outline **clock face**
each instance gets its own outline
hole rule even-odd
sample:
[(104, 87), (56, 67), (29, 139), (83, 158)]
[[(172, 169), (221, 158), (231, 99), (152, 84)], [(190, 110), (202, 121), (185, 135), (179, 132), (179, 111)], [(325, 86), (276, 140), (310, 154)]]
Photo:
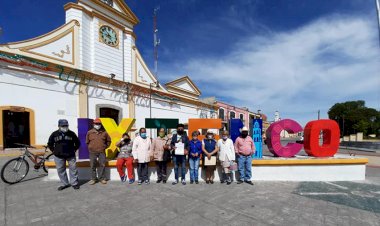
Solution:
[(100, 40), (101, 38), (102, 42), (110, 46), (115, 47), (118, 45), (118, 39), (116, 31), (110, 27), (106, 25), (104, 25), (100, 27), (99, 31), (100, 35)]

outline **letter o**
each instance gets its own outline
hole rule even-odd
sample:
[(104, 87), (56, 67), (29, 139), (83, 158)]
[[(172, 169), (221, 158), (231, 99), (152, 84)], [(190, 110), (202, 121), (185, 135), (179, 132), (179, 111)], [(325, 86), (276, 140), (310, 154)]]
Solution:
[[(339, 146), (340, 131), (339, 126), (334, 120), (329, 120), (325, 119), (323, 120), (317, 120), (308, 122), (304, 130), (304, 147), (305, 151), (309, 156), (320, 157), (333, 157), (338, 150)], [(320, 131), (323, 131), (323, 144), (319, 146), (319, 141)]]

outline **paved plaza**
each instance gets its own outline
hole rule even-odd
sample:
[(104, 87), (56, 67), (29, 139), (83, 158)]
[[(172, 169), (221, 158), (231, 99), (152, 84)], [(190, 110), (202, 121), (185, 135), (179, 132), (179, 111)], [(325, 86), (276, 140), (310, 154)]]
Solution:
[[(44, 173), (32, 171), (24, 181), (15, 185), (6, 185), (0, 181), (0, 225), (174, 225), (325, 225), (380, 225), (380, 168), (374, 167), (367, 167), (367, 180), (358, 182), (256, 182), (254, 186), (246, 184), (238, 185), (234, 183), (229, 186), (217, 183), (210, 185), (203, 183), (196, 185), (186, 185), (156, 184), (152, 181), (151, 185), (124, 184), (114, 181), (104, 185), (99, 184), (89, 185), (86, 181), (82, 181), (81, 189), (77, 191), (71, 188), (57, 192), (58, 182), (43, 182)], [(0, 157), (1, 167), (9, 157)]]

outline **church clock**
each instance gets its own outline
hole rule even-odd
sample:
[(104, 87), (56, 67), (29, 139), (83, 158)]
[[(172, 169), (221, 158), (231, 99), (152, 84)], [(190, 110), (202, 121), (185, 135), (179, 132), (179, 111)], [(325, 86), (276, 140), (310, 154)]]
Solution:
[(100, 41), (112, 47), (117, 47), (119, 43), (118, 34), (114, 29), (107, 25), (104, 25), (99, 28), (99, 37)]

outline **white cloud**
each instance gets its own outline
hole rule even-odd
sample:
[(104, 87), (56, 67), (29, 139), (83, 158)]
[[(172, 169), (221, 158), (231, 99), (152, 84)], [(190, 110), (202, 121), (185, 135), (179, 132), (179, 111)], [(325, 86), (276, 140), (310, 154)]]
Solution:
[(168, 76), (176, 77), (185, 73), (190, 75), (192, 79), (198, 83), (207, 84), (207, 90), (202, 91), (208, 95), (215, 95), (223, 99), (228, 99), (234, 104), (240, 106), (246, 106), (255, 111), (260, 108), (272, 119), (275, 110), (279, 110), (283, 117), (289, 117), (304, 123), (316, 117), (318, 108), (322, 110), (322, 116), (327, 117), (326, 112), (334, 103), (349, 100), (363, 99), (378, 106), (371, 106), (379, 109), (380, 65), (380, 51), (378, 43), (377, 32), (373, 22), (365, 18), (342, 16), (337, 15), (317, 20), (294, 31), (278, 33), (272, 33), (266, 36), (258, 36), (253, 34), (248, 38), (239, 41), (228, 55), (224, 56), (192, 59), (186, 62), (179, 68), (169, 72)]

